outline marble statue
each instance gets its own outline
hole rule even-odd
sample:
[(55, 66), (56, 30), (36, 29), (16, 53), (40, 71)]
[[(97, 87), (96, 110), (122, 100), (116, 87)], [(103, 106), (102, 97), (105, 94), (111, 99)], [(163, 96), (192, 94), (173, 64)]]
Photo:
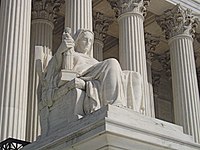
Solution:
[[(142, 81), (141, 76), (139, 73), (132, 71), (122, 71), (122, 70), (117, 60), (112, 58), (100, 62), (93, 58), (92, 57), (92, 50), (94, 39), (94, 33), (88, 30), (80, 29), (72, 38), (69, 29), (64, 31), (61, 44), (56, 53), (49, 62), (48, 67), (44, 70), (41, 69), (41, 62), (37, 59), (37, 68), (40, 79), (40, 83), (38, 93), (38, 99), (40, 99), (41, 125), (46, 131), (42, 131), (47, 133), (50, 127), (48, 125), (52, 117), (52, 116), (57, 117), (50, 113), (54, 111), (60, 115), (61, 109), (67, 111), (65, 117), (63, 114), (63, 118), (66, 117), (68, 123), (74, 119), (69, 119), (70, 115), (79, 116), (85, 116), (108, 104), (115, 105), (119, 107), (125, 107), (133, 109), (135, 111), (140, 112), (142, 101)], [(52, 107), (59, 107), (59, 110), (55, 111), (56, 108), (50, 108)], [(73, 90), (79, 91), (73, 93)], [(71, 109), (71, 107), (76, 107), (75, 109)], [(63, 105), (71, 105), (65, 107)], [(74, 96), (78, 94), (81, 96)], [(59, 122), (58, 120), (53, 122)]]

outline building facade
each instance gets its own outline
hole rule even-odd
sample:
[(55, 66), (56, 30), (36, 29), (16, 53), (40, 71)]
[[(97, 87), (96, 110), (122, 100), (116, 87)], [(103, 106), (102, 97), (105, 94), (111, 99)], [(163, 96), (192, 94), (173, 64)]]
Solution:
[[(35, 59), (40, 57), (43, 61), (43, 69), (47, 66), (49, 61), (56, 51), (62, 39), (62, 33), (66, 27), (70, 27), (72, 36), (79, 29), (83, 28), (93, 31), (95, 35), (93, 57), (100, 61), (112, 57), (118, 60), (123, 70), (130, 70), (139, 72), (142, 75), (144, 108), (141, 113), (146, 116), (160, 119), (183, 126), (184, 133), (191, 135), (198, 144), (200, 141), (200, 105), (198, 85), (198, 76), (200, 76), (200, 24), (200, 2), (197, 0), (87, 0), (0, 0), (0, 70), (1, 74), (0, 81), (0, 142), (10, 137), (33, 142), (40, 133), (40, 129), (38, 111), (37, 90), (39, 79), (36, 73)], [(35, 46), (43, 46), (42, 52), (35, 51)]]

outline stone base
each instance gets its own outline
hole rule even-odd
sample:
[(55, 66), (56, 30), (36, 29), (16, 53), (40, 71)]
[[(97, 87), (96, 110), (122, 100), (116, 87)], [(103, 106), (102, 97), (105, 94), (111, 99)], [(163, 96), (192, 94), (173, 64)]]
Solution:
[(167, 150), (171, 149), (184, 150), (200, 150), (200, 145), (193, 142), (192, 137), (183, 133), (182, 127), (166, 122), (157, 119), (144, 116), (132, 111), (128, 109), (116, 107), (116, 106), (109, 105), (104, 107), (90, 115), (67, 125), (63, 128), (55, 132), (47, 137), (40, 139), (33, 143), (26, 146), (23, 150), (89, 150), (119, 150), (123, 149), (134, 150)]

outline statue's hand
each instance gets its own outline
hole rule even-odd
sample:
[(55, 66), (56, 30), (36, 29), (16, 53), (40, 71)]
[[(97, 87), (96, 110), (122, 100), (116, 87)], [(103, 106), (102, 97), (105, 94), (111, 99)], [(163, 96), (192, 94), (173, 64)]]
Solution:
[(80, 89), (85, 90), (85, 81), (79, 78), (76, 78), (74, 79), (75, 87)]
[(59, 51), (62, 53), (66, 52), (71, 49), (74, 48), (75, 44), (73, 43), (75, 43), (69, 32), (65, 31), (64, 32), (62, 38), (62, 42), (59, 48)]

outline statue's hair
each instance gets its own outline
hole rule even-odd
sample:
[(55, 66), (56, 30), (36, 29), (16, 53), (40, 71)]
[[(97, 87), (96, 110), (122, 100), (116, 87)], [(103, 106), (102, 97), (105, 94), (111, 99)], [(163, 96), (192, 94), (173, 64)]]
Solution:
[[(87, 29), (79, 29), (74, 35), (74, 37), (73, 37), (75, 41), (75, 47), (77, 47), (77, 44), (81, 37), (81, 35), (85, 33), (86, 32), (90, 32), (93, 36), (93, 44), (94, 42), (94, 34), (91, 30)], [(92, 46), (90, 50), (87, 54), (91, 57), (93, 57)]]

